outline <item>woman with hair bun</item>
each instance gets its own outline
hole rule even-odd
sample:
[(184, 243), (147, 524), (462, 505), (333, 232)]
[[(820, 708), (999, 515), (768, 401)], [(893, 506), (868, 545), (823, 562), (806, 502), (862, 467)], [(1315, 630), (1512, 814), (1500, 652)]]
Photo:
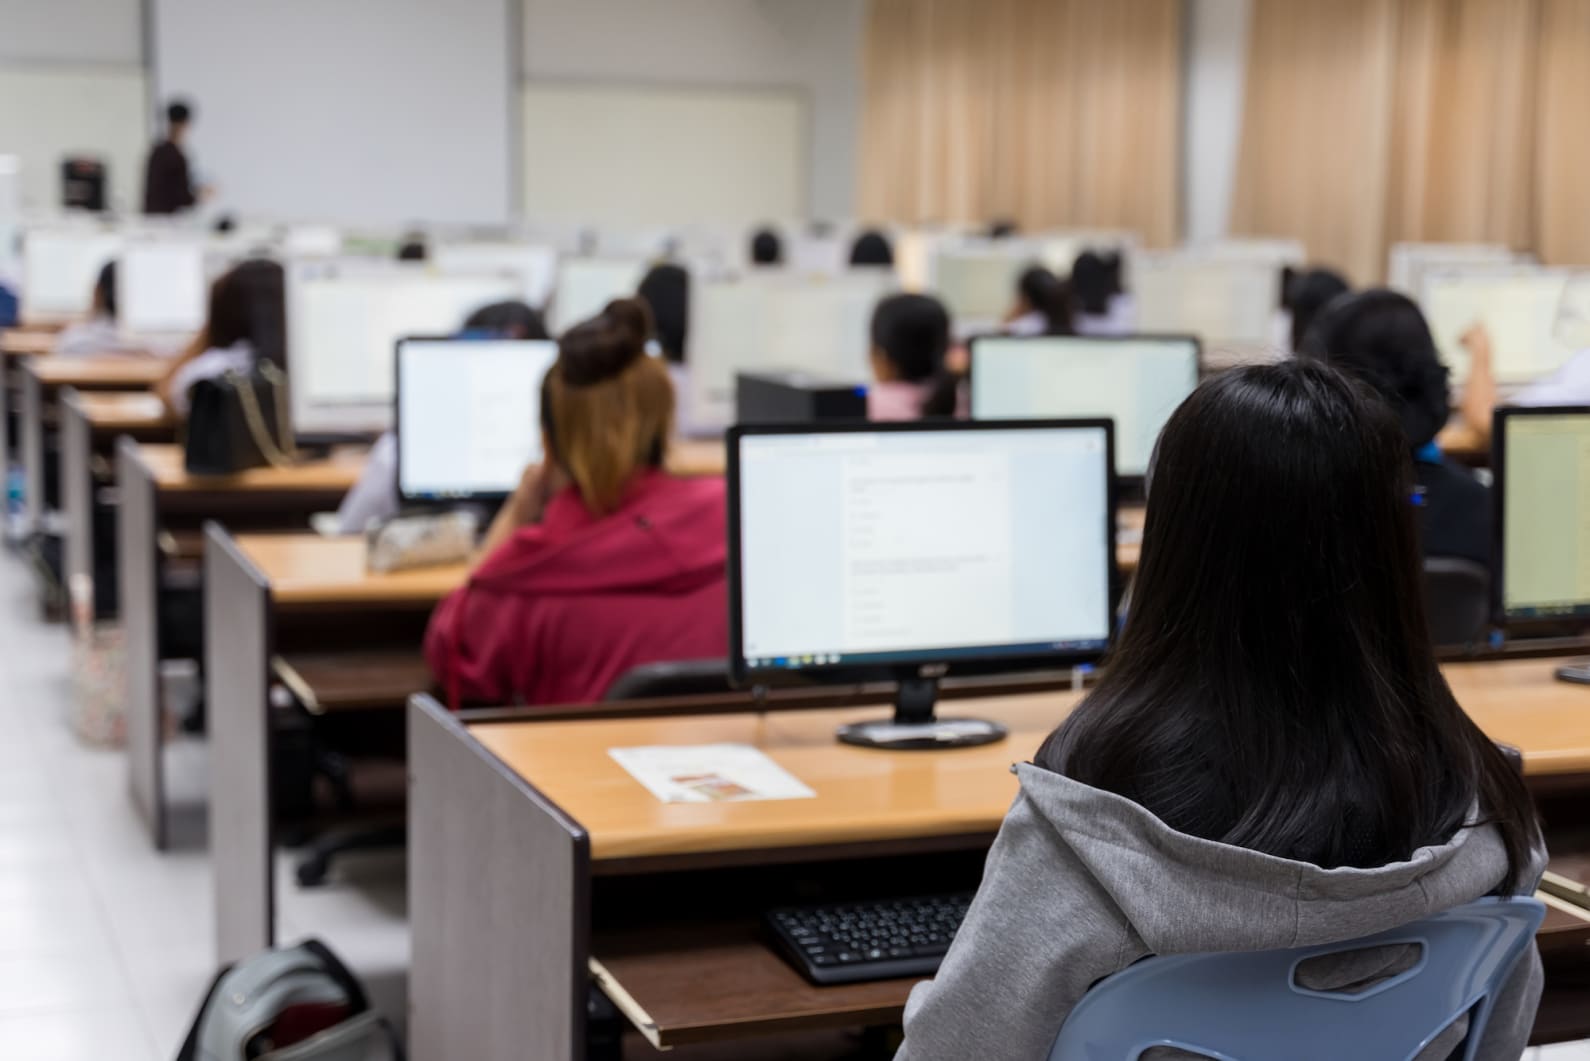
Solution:
[(664, 363), (644, 352), (654, 327), (644, 302), (628, 299), (610, 303), (601, 314), (567, 331), (559, 343), (559, 357), (542, 382), (541, 411), (544, 462), (529, 468), (488, 532), (470, 581), (442, 602), (431, 621), (425, 646), (433, 674), (455, 708), (464, 702), (546, 704), (597, 702), (620, 675), (639, 665), (660, 661), (723, 658), (727, 651), (725, 571), (725, 491), (721, 478), (674, 478), (663, 469), (674, 416), (674, 393)]

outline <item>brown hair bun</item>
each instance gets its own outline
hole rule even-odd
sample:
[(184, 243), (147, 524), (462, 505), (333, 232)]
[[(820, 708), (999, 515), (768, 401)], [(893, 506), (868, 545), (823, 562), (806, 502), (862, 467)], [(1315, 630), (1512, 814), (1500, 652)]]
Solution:
[(564, 382), (573, 387), (587, 387), (615, 378), (638, 359), (645, 356), (645, 347), (652, 333), (652, 319), (648, 306), (640, 299), (631, 298), (612, 301), (600, 314), (570, 329), (560, 340), (559, 372)]

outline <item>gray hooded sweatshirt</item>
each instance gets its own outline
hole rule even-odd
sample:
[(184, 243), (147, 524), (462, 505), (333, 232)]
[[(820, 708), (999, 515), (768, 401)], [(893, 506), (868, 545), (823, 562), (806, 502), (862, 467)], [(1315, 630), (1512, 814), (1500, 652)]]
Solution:
[[(1421, 848), (1406, 861), (1372, 869), (1326, 869), (1178, 833), (1128, 799), (1081, 784), (1035, 765), (1018, 765), (1020, 792), (988, 856), (981, 887), (936, 978), (913, 989), (905, 1013), (905, 1039), (895, 1061), (1045, 1061), (1065, 1017), (1093, 983), (1150, 955), (1282, 949), (1345, 942), (1390, 929), (1493, 893), (1507, 874), (1507, 861), (1500, 834), (1491, 826), (1462, 828), (1444, 845)], [(1526, 1046), (1543, 982), (1539, 954), (1532, 947), (1521, 960), (1494, 1010), (1478, 1055), (1482, 1061), (1515, 1061)], [(1314, 989), (1340, 989), (1405, 969), (1408, 948), (1383, 948), (1315, 960), (1298, 977)], [(1445, 1059), (1467, 1032), (1464, 1021), (1420, 1054), (1420, 1061)], [(1340, 1057), (1327, 1043), (1299, 1043), (1291, 1059)], [(1149, 1058), (1189, 1058), (1183, 1051), (1156, 1049)], [(1545, 861), (1542, 850), (1526, 879), (1534, 883)]]

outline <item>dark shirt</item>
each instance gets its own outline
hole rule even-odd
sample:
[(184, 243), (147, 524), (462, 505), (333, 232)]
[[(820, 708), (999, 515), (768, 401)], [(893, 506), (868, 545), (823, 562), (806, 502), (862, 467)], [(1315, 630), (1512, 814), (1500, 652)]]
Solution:
[(192, 184), (187, 159), (181, 148), (173, 142), (167, 140), (155, 145), (147, 162), (144, 204), (144, 213), (152, 215), (173, 214), (193, 206), (197, 200)]
[(1423, 491), (1423, 503), (1419, 510), (1423, 552), (1426, 557), (1449, 557), (1469, 560), (1490, 567), (1492, 547), (1492, 501), (1489, 488), (1479, 482), (1470, 471), (1443, 458), (1439, 463), (1416, 461), (1414, 468), (1415, 482)]

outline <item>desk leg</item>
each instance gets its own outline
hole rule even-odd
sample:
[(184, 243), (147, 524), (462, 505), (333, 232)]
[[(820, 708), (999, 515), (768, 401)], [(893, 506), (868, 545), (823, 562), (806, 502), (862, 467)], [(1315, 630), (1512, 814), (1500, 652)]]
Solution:
[(410, 1052), (414, 1058), (498, 1058), (529, 1056), (583, 1061), (588, 974), (590, 861), (588, 836), (581, 828), (472, 739), (447, 710), (426, 695), (413, 698), (409, 710), (409, 902), (412, 948), (410, 982)]
[(41, 529), (45, 505), (44, 434), (42, 389), (36, 376), (29, 372), (23, 373), (22, 433), (21, 441), (25, 488), (23, 532), (27, 534)]
[(0, 477), (4, 478), (4, 504), (0, 508), (0, 514), (4, 536), (9, 540), (11, 532), (9, 497), (11, 446), (10, 440), (12, 427), (11, 418), (14, 411), (11, 407), (11, 357), (0, 353)]
[(211, 754), (209, 830), (216, 922), (216, 963), (224, 966), (274, 943), (274, 881), (271, 788), (269, 673), (271, 626), (268, 586), (236, 548), (235, 544), (218, 523), (206, 525), (204, 562), (205, 684)]
[(130, 789), (135, 805), (149, 829), (153, 844), (164, 850), (170, 842), (163, 787), (164, 715), (160, 677), (159, 620), (159, 563), (155, 485), (138, 456), (137, 444), (123, 437), (117, 445), (117, 476), (119, 505), (117, 559), (127, 684), (126, 709)]
[(62, 413), (60, 471), (62, 502), (66, 523), (65, 558), (65, 585), (69, 599), (79, 574), (92, 582), (94, 572), (92, 447), (90, 427), (76, 399), (76, 391), (63, 392), (60, 407)]

